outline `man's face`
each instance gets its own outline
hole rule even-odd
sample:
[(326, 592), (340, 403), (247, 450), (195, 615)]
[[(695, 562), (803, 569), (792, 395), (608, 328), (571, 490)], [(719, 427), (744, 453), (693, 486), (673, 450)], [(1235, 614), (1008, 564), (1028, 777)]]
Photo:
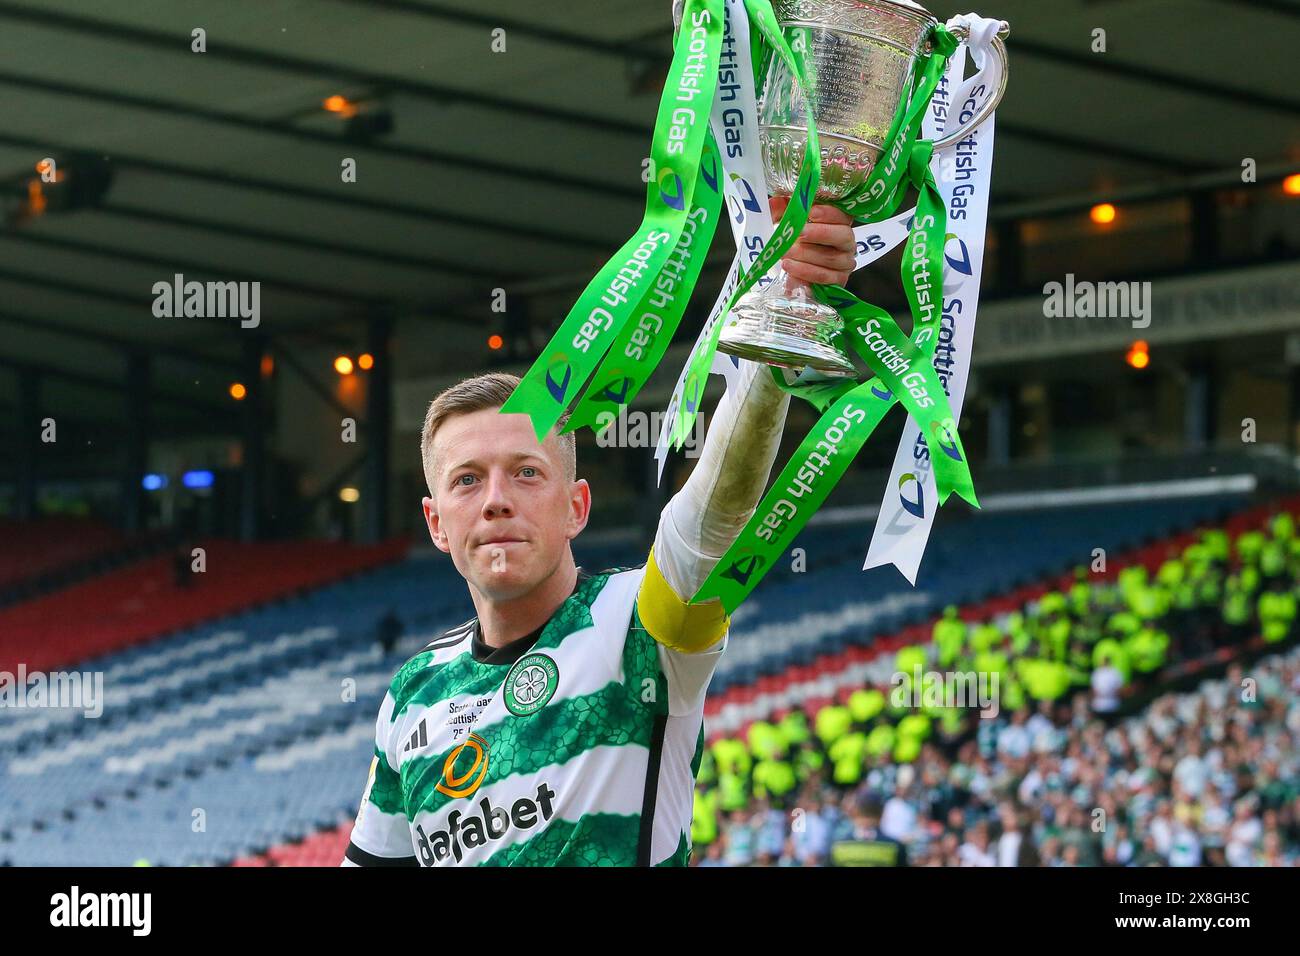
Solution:
[(422, 499), (425, 516), (434, 545), (450, 555), (457, 570), (477, 591), (494, 600), (509, 600), (529, 593), (558, 569), (568, 543), (585, 527), (590, 509), (590, 494), (586, 480), (566, 480), (558, 441), (553, 430), (542, 445), (537, 442), (529, 416), (522, 414), (502, 414), (496, 407), (447, 418), (435, 435), (435, 497)]

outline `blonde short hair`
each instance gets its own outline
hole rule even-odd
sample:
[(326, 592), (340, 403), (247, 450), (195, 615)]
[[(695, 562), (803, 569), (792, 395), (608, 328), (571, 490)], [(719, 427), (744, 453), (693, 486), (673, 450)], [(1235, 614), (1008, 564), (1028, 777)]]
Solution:
[[(519, 376), (502, 372), (490, 372), (466, 379), (444, 390), (432, 401), (426, 414), (421, 437), (421, 455), (423, 468), (431, 496), (436, 496), (436, 467), (434, 457), (434, 438), (439, 428), (450, 417), (503, 406), (520, 382)], [(558, 441), (560, 456), (566, 479), (571, 482), (576, 479), (576, 433), (558, 434), (571, 417), (567, 410), (559, 419), (552, 432)]]

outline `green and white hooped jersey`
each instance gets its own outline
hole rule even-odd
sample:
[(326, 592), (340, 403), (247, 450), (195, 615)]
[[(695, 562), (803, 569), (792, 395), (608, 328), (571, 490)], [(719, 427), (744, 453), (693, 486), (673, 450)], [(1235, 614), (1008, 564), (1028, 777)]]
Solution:
[(659, 644), (642, 626), (636, 603), (645, 566), (579, 575), (576, 589), (534, 638), (509, 645), (506, 661), (484, 663), (471, 652), (477, 619), (446, 632), (400, 668), (383, 702), (376, 727), (376, 756), (343, 865), (686, 865), (689, 855), (694, 782), (703, 750), (703, 705), (708, 683), (728, 638), (699, 654), (685, 654)]

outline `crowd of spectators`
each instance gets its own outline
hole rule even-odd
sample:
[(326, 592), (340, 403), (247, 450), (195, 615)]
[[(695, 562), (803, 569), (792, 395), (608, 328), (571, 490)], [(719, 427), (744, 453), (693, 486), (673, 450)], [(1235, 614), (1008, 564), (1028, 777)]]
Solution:
[(980, 733), (952, 755), (928, 743), (914, 764), (885, 763), (868, 771), (857, 786), (843, 791), (815, 773), (787, 800), (761, 799), (725, 814), (714, 840), (695, 849), (696, 865), (826, 865), (836, 843), (861, 843), (898, 851), (872, 856), (874, 862), (943, 866), (1197, 866), (1293, 866), (1300, 862), (1300, 649), (1258, 661), (1247, 670), (1235, 664), (1224, 678), (1206, 681), (1196, 691), (1161, 696), (1139, 714), (1106, 728), (1082, 706), (1020, 710), (983, 724)]
[[(696, 795), (694, 865), (797, 865), (1094, 866), (1297, 865), (1300, 848), (1300, 649), (1292, 649), (1300, 553), (1291, 515), (1283, 513), (1233, 539), (1212, 530), (1156, 567), (1131, 566), (1101, 580), (1079, 573), (1074, 587), (1045, 595), (1019, 612), (986, 622), (964, 622), (951, 610), (939, 621), (929, 648), (904, 648), (890, 666), (904, 691), (918, 666), (998, 675), (1000, 708), (992, 717), (967, 707), (897, 705), (887, 685), (864, 687), (811, 715), (795, 708), (776, 722), (759, 721), (739, 740), (715, 741), (705, 754)], [(1181, 662), (1226, 656), (1235, 660), (1188, 692), (1161, 692), (1162, 680)], [(1122, 709), (1139, 692), (1151, 699), (1126, 717)], [(1252, 662), (1251, 644), (1275, 652)]]

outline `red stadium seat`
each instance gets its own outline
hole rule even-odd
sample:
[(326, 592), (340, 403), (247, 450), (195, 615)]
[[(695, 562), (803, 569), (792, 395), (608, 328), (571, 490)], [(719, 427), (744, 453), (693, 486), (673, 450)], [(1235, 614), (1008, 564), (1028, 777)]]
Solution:
[(195, 576), (192, 586), (180, 589), (174, 581), (171, 556), (151, 558), (33, 600), (0, 610), (0, 632), (5, 638), (0, 656), (0, 670), (16, 671), (19, 661), (30, 671), (47, 670), (113, 651), (266, 602), (288, 596), (403, 557), (410, 546), (404, 539), (370, 547), (331, 542), (275, 542), (246, 544), (215, 539), (201, 544), (206, 550), (206, 572)]

